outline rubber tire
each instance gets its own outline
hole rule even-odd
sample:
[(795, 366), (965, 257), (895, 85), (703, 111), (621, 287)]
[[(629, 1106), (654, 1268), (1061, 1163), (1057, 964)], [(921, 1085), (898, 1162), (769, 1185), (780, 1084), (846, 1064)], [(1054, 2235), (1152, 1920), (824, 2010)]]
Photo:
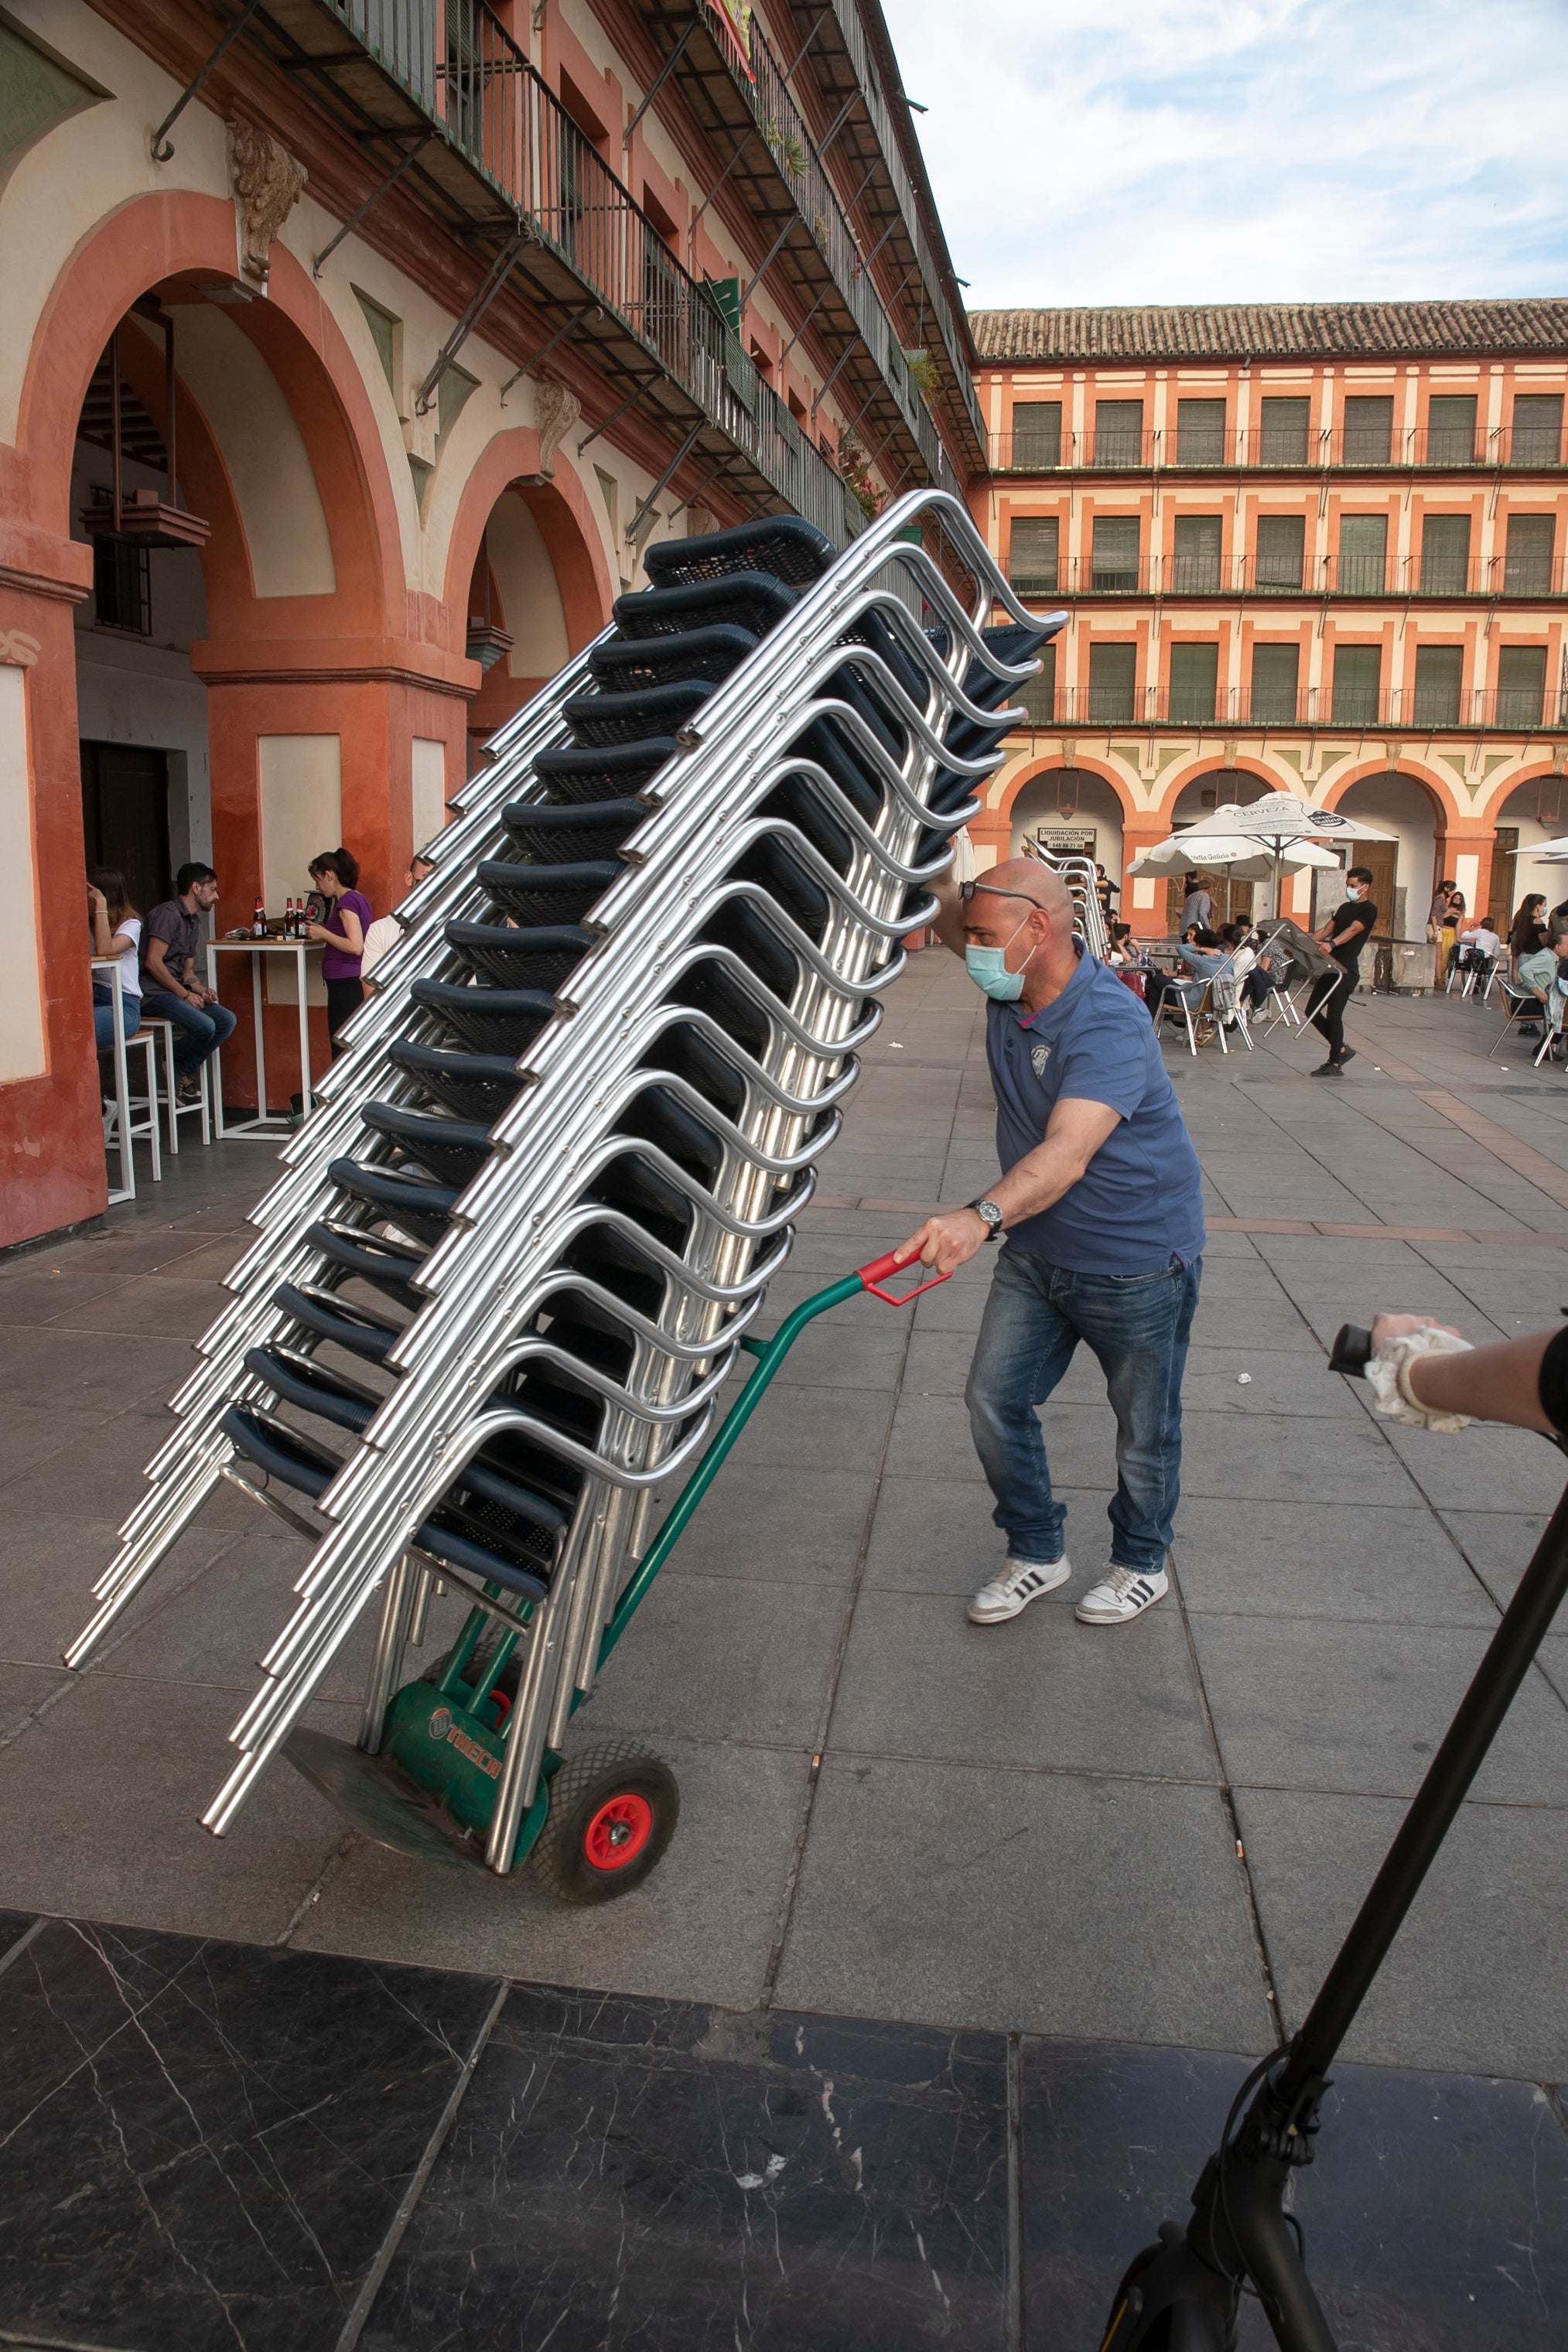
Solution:
[[(606, 1739), (568, 1759), (550, 1783), (547, 1819), (529, 1856), (536, 1874), (549, 1891), (565, 1902), (584, 1905), (615, 1900), (642, 1885), (657, 1865), (674, 1835), (681, 1808), (678, 1783), (667, 1763), (628, 1741)], [(595, 1869), (586, 1858), (585, 1839), (589, 1825), (605, 1802), (623, 1790), (644, 1798), (653, 1811), (653, 1829), (644, 1846), (624, 1869), (610, 1874)]]

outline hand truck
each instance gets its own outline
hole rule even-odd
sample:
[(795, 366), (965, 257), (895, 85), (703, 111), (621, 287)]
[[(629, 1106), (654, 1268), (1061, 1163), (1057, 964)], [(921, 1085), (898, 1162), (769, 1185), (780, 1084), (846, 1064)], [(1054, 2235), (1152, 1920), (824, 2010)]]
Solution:
[[(517, 1644), (532, 1604), (514, 1617), (493, 1589), (489, 1605), (476, 1601), (450, 1650), (426, 1674), (405, 1685), (390, 1703), (377, 1755), (303, 1725), (293, 1729), (281, 1752), (355, 1827), (373, 1841), (413, 1858), (486, 1872), (485, 1847), (514, 1723), (521, 1665)], [(664, 1759), (627, 1740), (604, 1740), (569, 1758), (547, 1746), (536, 1793), (519, 1825), (511, 1867), (530, 1857), (537, 1875), (559, 1898), (579, 1904), (600, 1903), (625, 1895), (648, 1878), (670, 1843), (679, 1813), (679, 1784)], [(899, 1297), (881, 1286), (902, 1266), (892, 1253), (839, 1279), (796, 1307), (767, 1341), (747, 1335), (738, 1341), (755, 1366), (622, 1593), (600, 1641), (599, 1671), (613, 1652), (800, 1332), (817, 1317), (863, 1293), (901, 1307), (951, 1276), (941, 1274)]]

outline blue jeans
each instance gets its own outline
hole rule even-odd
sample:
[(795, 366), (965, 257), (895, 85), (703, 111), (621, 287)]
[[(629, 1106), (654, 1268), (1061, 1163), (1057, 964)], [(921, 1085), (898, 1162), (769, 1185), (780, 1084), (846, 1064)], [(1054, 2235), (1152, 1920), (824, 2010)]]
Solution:
[(142, 1010), (145, 1017), (169, 1020), (176, 1031), (173, 1057), (176, 1077), (180, 1080), (193, 1074), (228, 1039), (235, 1026), (235, 1014), (216, 1002), (200, 1010), (172, 993), (155, 989), (143, 990)]
[(1117, 1423), (1117, 1491), (1110, 1507), (1112, 1563), (1148, 1573), (1163, 1569), (1179, 1496), (1181, 1445), (1181, 1383), (1199, 1290), (1202, 1260), (1146, 1275), (1114, 1277), (1072, 1272), (1017, 1250), (1003, 1249), (998, 1259), (966, 1393), (975, 1445), (996, 1501), (994, 1521), (1006, 1534), (1011, 1558), (1051, 1564), (1064, 1555), (1066, 1507), (1053, 1496), (1038, 1407), (1055, 1391), (1082, 1339), (1102, 1365)]
[[(97, 1051), (101, 1053), (112, 1050), (114, 1039), (113, 1003), (106, 987), (99, 995), (99, 984), (95, 982), (93, 992), (93, 1014)], [(123, 999), (124, 1034), (128, 1041), (139, 1030), (141, 1015), (141, 1004), (139, 996), (126, 994)]]

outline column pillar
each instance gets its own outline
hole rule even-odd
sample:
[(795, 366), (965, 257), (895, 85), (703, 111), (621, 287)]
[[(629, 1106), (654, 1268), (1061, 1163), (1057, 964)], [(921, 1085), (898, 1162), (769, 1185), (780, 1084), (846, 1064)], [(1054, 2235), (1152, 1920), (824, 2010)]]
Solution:
[[(371, 647), (329, 640), (310, 645), (308, 662), (262, 670), (254, 646), (209, 643), (193, 649), (193, 667), (207, 687), (214, 866), (222, 886), (216, 934), (250, 923), (258, 896), (271, 919), (309, 890), (309, 858), (341, 845), (360, 862), (360, 886), (379, 917), (404, 897), (412, 849), (441, 828), (446, 803), (460, 788), (466, 773), (465, 711), (479, 677), (477, 667), (428, 646)], [(268, 1105), (276, 1110), (300, 1085), (296, 975), (279, 961), (266, 971), (264, 1024)], [(250, 966), (236, 958), (224, 962), (221, 989), (239, 1024), (223, 1058), (225, 1105), (254, 1104), (256, 1092)], [(312, 957), (309, 1029), (312, 1074), (325, 1069), (330, 1053), (319, 957)]]
[(92, 550), (28, 524), (0, 523), (0, 866), (6, 879), (6, 917), (0, 942), (0, 1245), (24, 1241), (99, 1214), (106, 1205), (107, 1180), (92, 1017), (72, 610), (91, 590)]
[(1138, 855), (1170, 837), (1169, 820), (1151, 814), (1124, 817), (1121, 919), (1129, 923), (1135, 938), (1162, 938), (1166, 935), (1166, 877), (1152, 875), (1130, 877), (1125, 870)]

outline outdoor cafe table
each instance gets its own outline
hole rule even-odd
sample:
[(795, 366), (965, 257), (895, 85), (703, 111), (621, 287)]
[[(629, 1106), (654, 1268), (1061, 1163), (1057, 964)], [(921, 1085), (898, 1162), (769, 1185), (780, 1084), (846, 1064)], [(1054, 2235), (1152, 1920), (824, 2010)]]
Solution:
[(248, 955), (252, 961), (252, 991), (257, 1108), (254, 1118), (225, 1125), (220, 1055), (212, 1055), (208, 1066), (212, 1073), (214, 1132), (219, 1139), (228, 1136), (276, 1141), (290, 1131), (292, 1115), (287, 1104), (279, 1112), (268, 1112), (267, 1093), (263, 971), (267, 962), (279, 970), (291, 961), (295, 970), (298, 1015), (302, 1113), (308, 1117), (312, 1107), (309, 1051), (307, 957), (320, 950), (316, 943), (302, 940), (243, 939), (214, 940), (208, 943), (210, 982), (220, 997), (218, 957)]

